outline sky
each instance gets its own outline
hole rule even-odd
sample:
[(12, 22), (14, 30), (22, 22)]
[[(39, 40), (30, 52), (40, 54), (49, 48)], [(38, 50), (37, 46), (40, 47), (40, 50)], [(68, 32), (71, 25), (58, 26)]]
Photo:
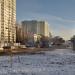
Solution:
[(16, 10), (17, 16), (17, 21), (19, 22), (25, 20), (44, 20), (48, 22), (50, 31), (51, 32), (53, 36), (60, 36), (64, 38), (65, 39), (70, 39), (74, 34), (75, 36), (75, 0), (16, 0), (17, 7), (16, 8), (17, 12)]

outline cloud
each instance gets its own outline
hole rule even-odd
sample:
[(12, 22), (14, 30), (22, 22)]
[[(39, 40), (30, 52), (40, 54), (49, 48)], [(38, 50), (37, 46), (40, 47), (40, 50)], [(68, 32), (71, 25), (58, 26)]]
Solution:
[(63, 25), (60, 26), (62, 27), (58, 28), (60, 29), (54, 30), (54, 34), (53, 32), (54, 36), (60, 36), (64, 38), (65, 40), (69, 40), (74, 34), (75, 36), (75, 28), (67, 28)]
[(45, 13), (41, 13), (33, 11), (29, 12), (26, 13), (27, 17), (25, 18), (34, 19), (38, 19), (42, 20), (40, 19), (44, 20), (53, 21), (57, 21), (69, 23), (75, 23), (75, 20), (65, 19), (61, 17), (52, 15), (46, 13), (45, 15)]
[(75, 20), (64, 19), (64, 18), (56, 16), (50, 15), (50, 17), (54, 20), (58, 20), (59, 21), (71, 23), (75, 23)]

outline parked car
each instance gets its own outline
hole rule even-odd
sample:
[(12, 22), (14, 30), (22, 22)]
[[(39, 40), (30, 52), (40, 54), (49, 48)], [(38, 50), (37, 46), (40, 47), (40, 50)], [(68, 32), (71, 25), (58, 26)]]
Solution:
[(29, 41), (25, 44), (26, 46), (27, 47), (34, 47), (34, 42), (33, 41)]

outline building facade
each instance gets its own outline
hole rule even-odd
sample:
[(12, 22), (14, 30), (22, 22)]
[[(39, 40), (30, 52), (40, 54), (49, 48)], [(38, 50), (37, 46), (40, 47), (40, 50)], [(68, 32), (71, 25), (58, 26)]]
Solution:
[[(33, 20), (29, 21), (22, 21), (22, 25), (23, 37), (24, 42), (27, 38), (28, 39), (31, 40), (29, 39), (36, 41), (39, 39), (40, 39), (41, 36), (44, 36), (50, 38), (49, 26), (47, 22), (46, 21), (42, 21)], [(40, 36), (40, 37), (39, 38), (39, 36)]]
[(33, 20), (31, 21), (22, 21), (22, 28), (24, 32), (24, 35), (31, 35), (38, 34), (43, 35), (49, 37), (49, 27), (47, 22), (45, 21), (39, 21)]
[(22, 25), (18, 23), (16, 23), (16, 43), (22, 43), (23, 41), (23, 34)]
[(45, 36), (49, 37), (49, 26), (47, 22), (45, 21), (40, 21), (39, 23), (38, 21), (37, 28), (37, 33)]
[(10, 43), (11, 41), (11, 43), (16, 42), (16, 23), (15, 25), (16, 21), (16, 0), (0, 0), (0, 42), (2, 43), (6, 42)]

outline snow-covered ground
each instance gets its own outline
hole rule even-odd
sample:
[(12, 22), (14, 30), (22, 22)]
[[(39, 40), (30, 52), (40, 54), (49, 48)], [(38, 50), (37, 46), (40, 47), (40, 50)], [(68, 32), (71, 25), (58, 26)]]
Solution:
[(58, 49), (54, 51), (46, 51), (44, 52), (43, 50), (41, 54), (27, 55), (16, 55), (11, 58), (10, 56), (0, 56), (0, 75), (75, 75), (75, 54), (72, 50), (66, 49)]

